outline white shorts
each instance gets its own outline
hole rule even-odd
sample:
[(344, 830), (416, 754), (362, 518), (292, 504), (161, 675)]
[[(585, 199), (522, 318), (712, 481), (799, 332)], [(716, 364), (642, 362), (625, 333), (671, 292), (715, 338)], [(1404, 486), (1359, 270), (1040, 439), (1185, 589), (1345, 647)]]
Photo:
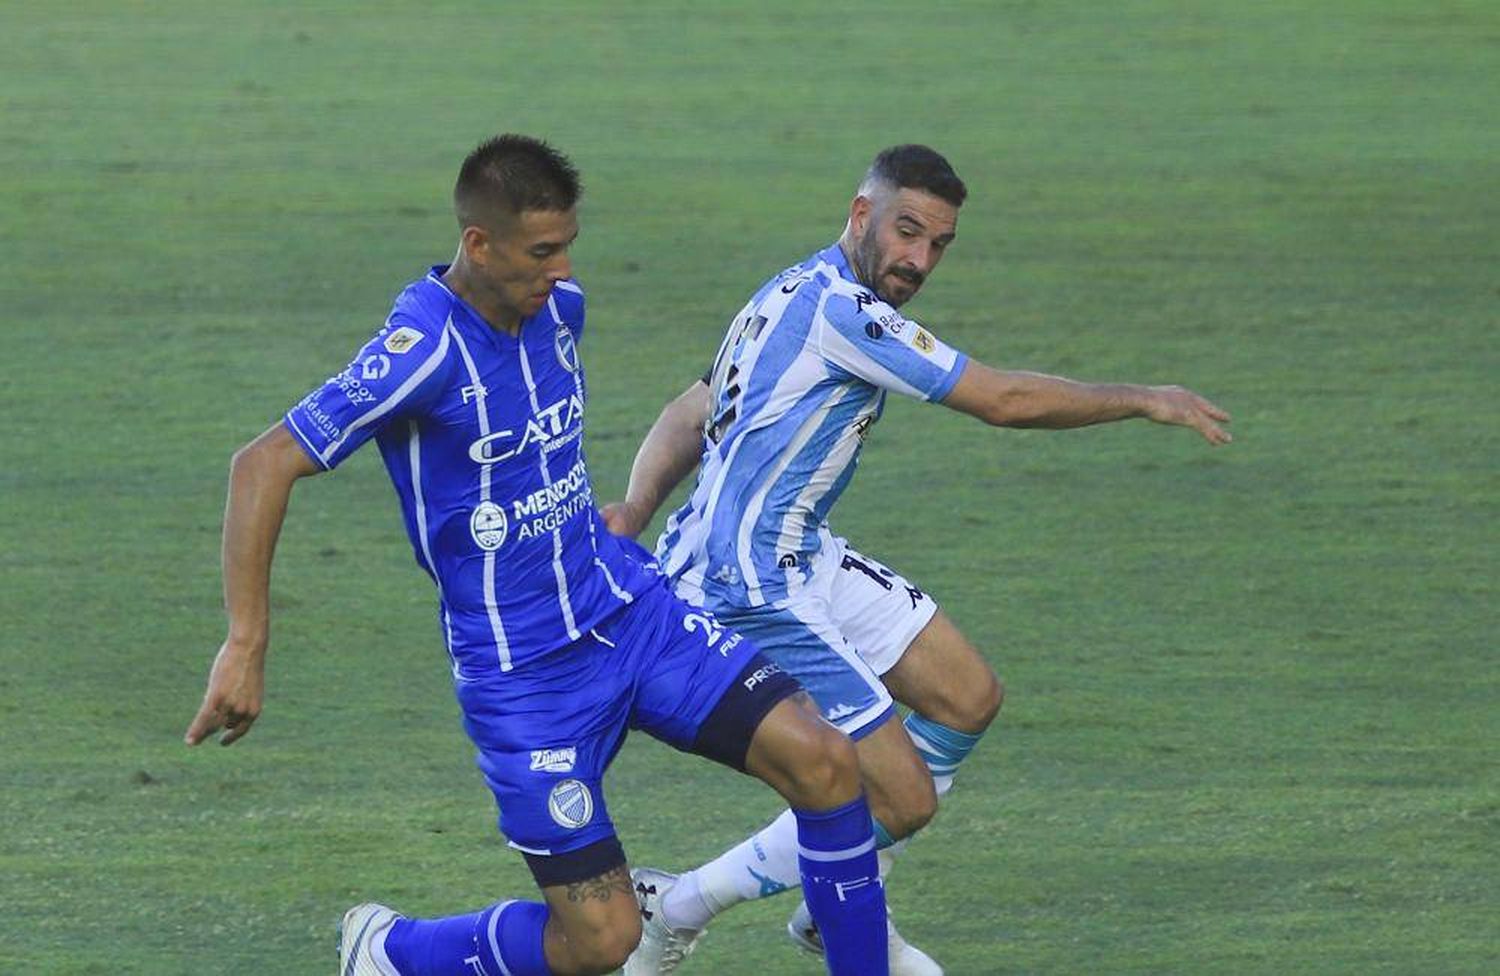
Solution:
[(769, 606), (750, 609), (712, 607), (719, 619), (751, 639), (767, 657), (795, 677), (814, 698), (825, 718), (856, 740), (872, 731), (894, 712), (893, 700), (879, 677), (895, 665), (938, 608), (933, 600), (894, 571), (848, 546), (844, 539), (829, 537), (812, 563), (809, 581), (793, 596)]
[(903, 577), (883, 564), (856, 551), (841, 537), (834, 539), (834, 549), (819, 555), (828, 557), (833, 581), (830, 601), (836, 625), (877, 675), (882, 675), (896, 664), (918, 634), (934, 616), (938, 608), (934, 600)]

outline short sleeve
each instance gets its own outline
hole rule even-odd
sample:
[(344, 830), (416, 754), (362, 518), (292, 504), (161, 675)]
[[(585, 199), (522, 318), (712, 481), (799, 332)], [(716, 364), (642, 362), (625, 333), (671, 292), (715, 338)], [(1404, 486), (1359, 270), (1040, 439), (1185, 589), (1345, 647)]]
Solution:
[(414, 416), (431, 407), (448, 378), (449, 331), (445, 328), (434, 334), (399, 316), (395, 316), (360, 350), (346, 368), (309, 393), (284, 416), (283, 423), (312, 459), (326, 469), (334, 468), (394, 418)]
[(866, 290), (851, 295), (839, 291), (827, 296), (821, 319), (820, 350), (825, 360), (838, 369), (880, 387), (924, 400), (940, 400), (950, 392), (967, 362), (967, 356), (944, 343), (920, 324), (901, 315), (896, 309)]

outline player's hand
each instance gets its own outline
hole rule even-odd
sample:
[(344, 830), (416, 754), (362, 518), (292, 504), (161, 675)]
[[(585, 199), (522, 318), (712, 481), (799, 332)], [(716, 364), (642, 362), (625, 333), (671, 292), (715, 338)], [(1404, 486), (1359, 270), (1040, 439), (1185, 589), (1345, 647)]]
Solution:
[(218, 739), (221, 745), (229, 745), (245, 735), (260, 714), (264, 687), (264, 648), (256, 648), (226, 639), (215, 659), (202, 705), (187, 730), (184, 739), (189, 746), (196, 745), (222, 728), (226, 733)]
[(643, 513), (638, 505), (627, 501), (609, 503), (603, 506), (599, 512), (610, 532), (616, 535), (634, 539), (644, 530), (650, 519), (650, 513)]
[(1216, 446), (1232, 442), (1232, 436), (1219, 425), (1231, 421), (1228, 413), (1195, 392), (1179, 386), (1150, 386), (1144, 412), (1147, 418), (1158, 423), (1189, 427), (1197, 431), (1211, 444)]

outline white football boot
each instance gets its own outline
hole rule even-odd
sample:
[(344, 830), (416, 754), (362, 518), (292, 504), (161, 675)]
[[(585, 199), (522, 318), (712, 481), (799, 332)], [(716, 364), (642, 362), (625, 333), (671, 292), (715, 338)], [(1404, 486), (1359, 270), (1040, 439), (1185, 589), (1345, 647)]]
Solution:
[(631, 875), (643, 920), (641, 940), (624, 967), (624, 976), (659, 976), (676, 972), (684, 959), (693, 952), (702, 936), (703, 930), (669, 929), (661, 913), (662, 898), (676, 883), (677, 875), (649, 868), (632, 870)]
[[(904, 940), (888, 917), (887, 923), (890, 976), (943, 976), (943, 968), (924, 952)], [(805, 902), (801, 902), (787, 923), (787, 934), (796, 945), (804, 950), (822, 956), (824, 950), (817, 927)]]
[(350, 909), (345, 915), (340, 925), (340, 965), (339, 976), (401, 976), (390, 964), (383, 950), (384, 936), (394, 922), (403, 917), (388, 907), (374, 903), (365, 903)]

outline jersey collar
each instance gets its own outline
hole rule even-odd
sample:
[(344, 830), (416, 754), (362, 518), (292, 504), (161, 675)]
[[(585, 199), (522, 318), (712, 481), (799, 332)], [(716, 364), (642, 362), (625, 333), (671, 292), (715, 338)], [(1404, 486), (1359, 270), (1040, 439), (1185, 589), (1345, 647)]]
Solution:
[(836, 242), (817, 254), (820, 260), (836, 269), (841, 277), (848, 281), (857, 285), (861, 284), (851, 268), (843, 251), (838, 242)]

